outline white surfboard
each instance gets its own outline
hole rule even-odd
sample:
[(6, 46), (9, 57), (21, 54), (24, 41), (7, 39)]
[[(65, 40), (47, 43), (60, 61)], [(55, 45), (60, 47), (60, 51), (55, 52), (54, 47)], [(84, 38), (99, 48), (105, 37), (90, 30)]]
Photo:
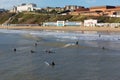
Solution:
[(50, 62), (49, 64), (46, 60), (44, 63), (49, 66), (50, 64)]

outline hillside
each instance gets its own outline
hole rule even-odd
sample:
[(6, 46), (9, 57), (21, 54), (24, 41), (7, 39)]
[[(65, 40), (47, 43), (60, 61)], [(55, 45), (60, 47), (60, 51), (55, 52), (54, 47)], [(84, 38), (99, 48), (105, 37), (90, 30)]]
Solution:
[(26, 12), (22, 13), (17, 13), (19, 14), (11, 13), (0, 13), (0, 24), (2, 24), (6, 22), (8, 20), (10, 21), (7, 23), (12, 24), (42, 24), (44, 22), (53, 22), (58, 20), (62, 20), (66, 21), (64, 20), (73, 21), (82, 21), (82, 22), (86, 19), (96, 19), (100, 22), (113, 23), (120, 23), (120, 18), (116, 18), (104, 17), (100, 16), (102, 17), (98, 17), (88, 16), (90, 17), (86, 16), (82, 16), (78, 15), (78, 16), (69, 15), (65, 15), (51, 14), (36, 13), (30, 12)]
[(3, 12), (5, 13), (0, 13), (0, 24), (2, 24), (8, 20), (8, 19), (14, 15), (15, 15), (15, 13), (11, 13)]

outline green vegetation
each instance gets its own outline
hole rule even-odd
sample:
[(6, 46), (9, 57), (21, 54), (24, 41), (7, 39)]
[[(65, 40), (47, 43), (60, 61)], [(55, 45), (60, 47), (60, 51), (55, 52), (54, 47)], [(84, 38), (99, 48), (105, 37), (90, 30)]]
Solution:
[[(13, 17), (11, 16), (15, 15), (12, 19), (9, 23), (12, 24), (42, 24), (44, 22), (54, 22), (58, 20), (62, 20), (67, 21), (65, 20), (72, 21), (82, 21), (82, 22), (86, 19), (96, 19), (100, 22), (109, 23), (120, 23), (120, 18), (111, 17), (107, 17), (99, 16), (101, 17), (88, 16), (74, 15), (75, 16), (71, 15), (60, 15), (58, 14), (44, 13), (45, 14), (41, 13), (29, 12), (17, 13), (16, 16), (15, 13), (9, 13), (5, 12), (7, 13), (0, 13), (0, 24), (4, 23), (6, 21), (11, 17)], [(54, 10), (53, 12), (55, 13)]]
[(6, 21), (11, 17), (16, 14), (12, 13), (9, 13), (5, 12), (4, 13), (0, 13), (0, 24), (4, 23)]

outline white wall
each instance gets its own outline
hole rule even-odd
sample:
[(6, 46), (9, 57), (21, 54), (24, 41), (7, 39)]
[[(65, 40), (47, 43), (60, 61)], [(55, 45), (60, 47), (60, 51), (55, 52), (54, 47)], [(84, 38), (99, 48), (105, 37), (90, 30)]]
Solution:
[(23, 5), (17, 6), (17, 10), (18, 12), (27, 11), (33, 11), (35, 7), (31, 4), (25, 4), (27, 5)]
[(84, 20), (84, 26), (95, 26), (97, 24), (97, 20), (90, 19), (88, 20)]

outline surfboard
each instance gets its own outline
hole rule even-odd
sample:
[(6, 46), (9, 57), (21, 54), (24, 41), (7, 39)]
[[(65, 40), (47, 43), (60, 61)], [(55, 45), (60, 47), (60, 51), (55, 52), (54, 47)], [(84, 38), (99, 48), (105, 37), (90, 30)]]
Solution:
[(49, 64), (46, 60), (44, 63), (49, 66), (50, 64), (50, 62)]

